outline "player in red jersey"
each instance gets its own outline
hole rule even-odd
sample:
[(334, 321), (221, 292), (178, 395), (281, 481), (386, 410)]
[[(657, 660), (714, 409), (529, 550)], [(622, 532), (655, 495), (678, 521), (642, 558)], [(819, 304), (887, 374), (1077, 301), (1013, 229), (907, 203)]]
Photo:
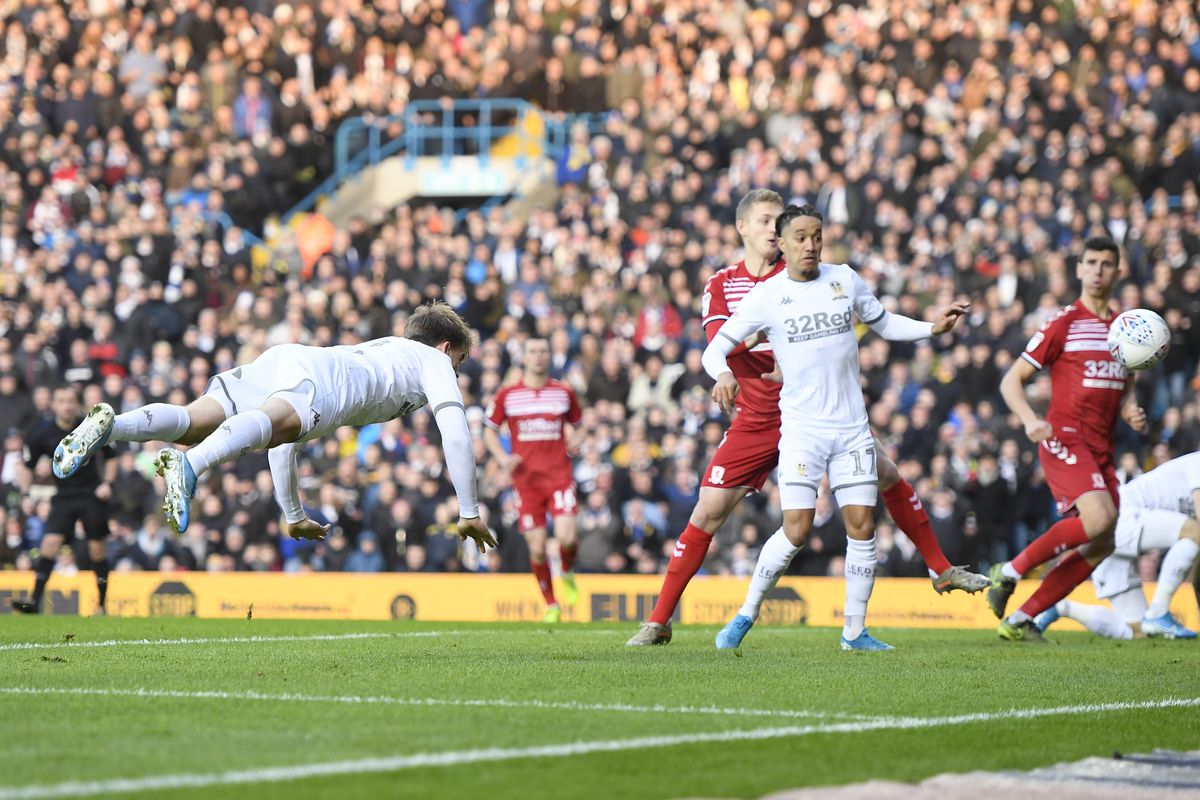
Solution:
[[(1082, 285), (1081, 297), (1049, 320), (1033, 338), (1002, 380), (1001, 391), (1006, 403), (1021, 420), (1030, 440), (1038, 444), (1039, 460), (1063, 518), (1010, 562), (992, 567), (987, 602), (1001, 622), (999, 636), (1010, 641), (1042, 641), (1042, 635), (1032, 619), (1061, 600), (1091, 574), (1094, 567), (1112, 552), (1119, 500), (1114, 461), (1114, 429), (1119, 414), (1138, 432), (1145, 428), (1146, 418), (1131, 391), (1133, 380), (1109, 352), (1106, 336), (1114, 314), (1109, 301), (1120, 263), (1117, 243), (1105, 236), (1087, 239), (1076, 273)], [(1071, 550), (1046, 576), (1040, 588), (1015, 612), (1005, 619), (1006, 605), (1019, 580), (1033, 568)], [(1039, 417), (1025, 397), (1025, 383), (1041, 368), (1049, 368), (1052, 394), (1046, 420)]]
[[(496, 395), (487, 417), (484, 440), (489, 452), (511, 475), (519, 510), (518, 528), (525, 537), (530, 553), (532, 571), (548, 607), (546, 621), (557, 622), (562, 614), (551, 581), (550, 566), (546, 559), (547, 515), (553, 518), (554, 534), (559, 543), (566, 603), (573, 606), (578, 596), (572, 565), (576, 549), (575, 515), (577, 507), (570, 452), (575, 449), (572, 431), (564, 429), (579, 424), (582, 412), (571, 387), (547, 377), (552, 357), (545, 339), (530, 339), (525, 343), (522, 378), (516, 383), (503, 387)], [(511, 455), (504, 450), (497, 429), (506, 422), (509, 428), (512, 444)]]
[[(678, 539), (654, 611), (626, 645), (641, 646), (668, 643), (672, 635), (670, 622), (684, 589), (703, 563), (713, 536), (747, 493), (760, 490), (777, 465), (780, 430), (779, 396), (782, 385), (774, 375), (775, 361), (769, 343), (761, 342), (750, 348), (743, 342), (726, 359), (741, 387), (736, 406), (737, 413), (706, 470), (696, 506), (684, 532)], [(760, 189), (748, 193), (738, 204), (735, 224), (744, 244), (745, 260), (715, 273), (706, 284), (702, 302), (703, 325), (710, 340), (752, 287), (786, 269), (777, 247), (775, 223), (785, 204), (774, 191)], [(919, 498), (877, 442), (879, 484), (888, 512), (917, 548), (928, 565), (935, 589), (940, 593), (956, 589), (974, 592), (987, 587), (986, 579), (949, 564), (941, 550)], [(779, 529), (763, 547), (779, 550), (779, 562), (789, 562), (797, 551)], [(778, 573), (763, 577), (775, 581)]]

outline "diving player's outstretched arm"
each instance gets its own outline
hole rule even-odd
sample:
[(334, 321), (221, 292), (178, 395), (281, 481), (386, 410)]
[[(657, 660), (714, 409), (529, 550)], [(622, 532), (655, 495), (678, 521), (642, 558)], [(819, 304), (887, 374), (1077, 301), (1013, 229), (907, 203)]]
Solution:
[(495, 549), (497, 542), (481, 520), (476, 485), (476, 463), (473, 444), (456, 375), (447, 357), (435, 357), (427, 360), (427, 368), (422, 375), (422, 388), (441, 434), (443, 451), (450, 479), (455, 489), (460, 509), (458, 528), (460, 537), (473, 539), (482, 553), (487, 545)]
[(304, 510), (299, 496), (298, 487), (296, 443), (288, 443), (269, 449), (268, 457), (276, 499), (284, 515), (286, 534), (296, 539), (323, 540), (330, 529), (331, 525), (322, 525), (308, 518)]

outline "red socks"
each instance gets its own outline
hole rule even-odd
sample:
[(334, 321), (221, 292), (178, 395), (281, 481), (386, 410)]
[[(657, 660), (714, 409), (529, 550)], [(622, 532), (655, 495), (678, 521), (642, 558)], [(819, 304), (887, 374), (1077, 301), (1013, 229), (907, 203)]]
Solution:
[(713, 536), (689, 523), (683, 534), (679, 537), (672, 557), (668, 565), (663, 585), (649, 621), (661, 624), (667, 624), (673, 615), (683, 592), (687, 585), (703, 563)]
[(898, 483), (883, 493), (883, 499), (889, 513), (899, 528), (913, 543), (920, 553), (928, 568), (939, 574), (951, 567), (942, 550), (931, 527), (928, 517), (918, 497), (912, 487), (902, 478)]
[(1080, 552), (1076, 551), (1070, 554), (1045, 576), (1040, 586), (1019, 609), (1031, 618), (1035, 617), (1065, 598), (1092, 573), (1094, 568), (1083, 556)]
[(575, 543), (570, 545), (560, 545), (560, 552), (561, 568), (563, 572), (568, 572), (572, 571), (574, 558), (575, 558), (577, 546)]
[(539, 589), (548, 605), (555, 605), (557, 602), (555, 597), (552, 583), (550, 566), (548, 561), (543, 561), (541, 564), (531, 561), (531, 569), (534, 576), (537, 581)]
[(1011, 561), (1012, 569), (1023, 576), (1035, 567), (1070, 549), (1085, 544), (1089, 541), (1081, 519), (1076, 516), (1058, 521), (1048, 531), (1028, 545), (1022, 552)]

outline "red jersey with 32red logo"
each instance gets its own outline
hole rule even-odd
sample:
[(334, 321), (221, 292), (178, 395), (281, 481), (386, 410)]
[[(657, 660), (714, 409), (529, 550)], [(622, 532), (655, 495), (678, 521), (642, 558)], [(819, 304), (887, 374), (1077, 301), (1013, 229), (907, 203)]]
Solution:
[(580, 420), (581, 410), (573, 390), (565, 384), (550, 379), (541, 388), (531, 388), (521, 381), (503, 388), (497, 393), (489, 410), (487, 421), (495, 428), (508, 422), (512, 443), (512, 452), (522, 460), (514, 472), (514, 481), (519, 483), (530, 478), (552, 476), (570, 478), (572, 471), (571, 462), (567, 452), (563, 423), (577, 424)]
[(1107, 345), (1107, 332), (1113, 318), (1101, 319), (1076, 300), (1047, 322), (1030, 341), (1021, 357), (1037, 368), (1049, 367), (1052, 393), (1046, 418), (1055, 434), (1039, 448), (1039, 457), (1061, 514), (1072, 508), (1079, 496), (1090, 491), (1107, 490), (1118, 503), (1114, 458), (1114, 433), (1124, 396), (1126, 376), (1125, 368), (1113, 359)]
[(1126, 369), (1113, 358), (1107, 346), (1107, 335), (1112, 319), (1102, 320), (1076, 300), (1047, 322), (1028, 344), (1023, 357), (1036, 368), (1049, 367), (1052, 393), (1046, 418), (1057, 433), (1079, 434), (1093, 450), (1111, 454), (1114, 448), (1114, 430), (1124, 396)]

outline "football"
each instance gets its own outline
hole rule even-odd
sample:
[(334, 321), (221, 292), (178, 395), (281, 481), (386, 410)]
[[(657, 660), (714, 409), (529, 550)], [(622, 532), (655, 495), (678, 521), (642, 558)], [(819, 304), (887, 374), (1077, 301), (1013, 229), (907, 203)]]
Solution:
[(1109, 350), (1117, 361), (1130, 370), (1144, 370), (1159, 364), (1168, 352), (1170, 341), (1170, 331), (1164, 319), (1153, 311), (1145, 309), (1132, 309), (1119, 314), (1110, 326), (1107, 339)]

